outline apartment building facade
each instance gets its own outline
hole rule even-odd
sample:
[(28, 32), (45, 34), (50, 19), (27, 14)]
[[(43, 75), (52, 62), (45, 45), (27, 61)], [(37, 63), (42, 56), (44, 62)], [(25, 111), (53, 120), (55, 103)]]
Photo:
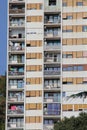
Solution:
[(8, 25), (7, 58), (8, 63), (7, 64), (7, 85), (6, 118), (6, 130), (54, 130), (54, 124), (56, 123), (65, 117), (78, 116), (80, 112), (87, 110), (87, 64), (87, 0), (8, 0)]

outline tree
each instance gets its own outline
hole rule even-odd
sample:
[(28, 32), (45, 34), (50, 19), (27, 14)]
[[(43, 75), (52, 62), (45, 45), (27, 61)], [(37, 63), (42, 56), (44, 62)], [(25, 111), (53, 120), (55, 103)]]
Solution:
[(87, 130), (87, 113), (82, 113), (77, 117), (65, 118), (61, 121), (55, 124), (54, 126), (54, 130)]
[(4, 76), (0, 76), (0, 130), (5, 130), (5, 108), (6, 102), (5, 104), (6, 96), (6, 77)]

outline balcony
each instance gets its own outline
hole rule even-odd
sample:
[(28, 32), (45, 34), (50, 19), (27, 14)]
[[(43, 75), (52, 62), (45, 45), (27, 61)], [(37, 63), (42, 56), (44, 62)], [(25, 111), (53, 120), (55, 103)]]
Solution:
[(60, 76), (60, 74), (61, 74), (59, 70), (44, 70), (44, 75), (50, 76), (57, 75), (55, 76)]
[(60, 63), (61, 59), (60, 61), (60, 58), (56, 57), (45, 57), (44, 60), (45, 63), (58, 63), (56, 64)]

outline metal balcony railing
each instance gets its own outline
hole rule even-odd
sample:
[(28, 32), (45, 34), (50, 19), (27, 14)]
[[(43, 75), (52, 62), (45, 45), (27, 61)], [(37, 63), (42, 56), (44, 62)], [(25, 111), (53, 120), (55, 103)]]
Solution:
[(23, 114), (25, 112), (21, 109), (15, 110), (8, 109), (8, 114), (16, 114), (14, 115), (19, 114)]
[(44, 89), (52, 90), (59, 89), (60, 89), (60, 85), (54, 84), (56, 85), (45, 85)]
[(49, 115), (52, 116), (50, 115), (57, 116), (61, 114), (61, 110), (44, 110), (44, 115)]
[(24, 98), (20, 96), (15, 96), (11, 97), (8, 97), (8, 101), (19, 102), (20, 101), (24, 101)]
[(44, 62), (51, 62), (49, 63), (56, 62), (60, 62), (60, 58), (56, 57), (45, 57), (44, 60)]
[(61, 36), (61, 32), (58, 32), (58, 34), (50, 33), (45, 32), (44, 36), (50, 38), (56, 37), (60, 37)]
[(60, 75), (60, 71), (56, 70), (44, 70), (44, 75), (50, 75), (48, 76), (53, 75)]
[(17, 72), (9, 71), (8, 74), (10, 76), (19, 76), (24, 75), (24, 72), (20, 72), (16, 71)]
[(16, 46), (9, 46), (9, 51), (13, 51), (11, 52), (16, 51), (24, 51), (24, 47), (20, 46), (14, 47)]
[(24, 14), (25, 13), (25, 9), (24, 8), (22, 9), (9, 9), (9, 14)]
[(9, 64), (24, 64), (24, 60), (23, 62), (22, 59), (18, 59), (16, 60), (9, 60)]
[(11, 2), (25, 2), (25, 0), (9, 0), (9, 4)]
[(16, 38), (22, 39), (20, 38), (25, 38), (25, 37), (23, 34), (19, 34), (22, 36), (20, 36), (16, 34), (12, 34), (14, 35), (9, 35), (9, 38), (13, 39)]
[(55, 19), (57, 20), (51, 19), (45, 19), (45, 24), (59, 24), (61, 22), (61, 18), (59, 19)]
[(57, 45), (44, 45), (44, 49), (46, 50), (50, 50), (61, 49), (61, 45), (59, 44)]
[(20, 23), (22, 22), (18, 23), (20, 22), (16, 23), (14, 22), (12, 23), (10, 22), (9, 26), (14, 27), (20, 27), (25, 25), (24, 22)]
[(59, 6), (45, 6), (45, 10), (44, 8), (45, 12), (60, 12), (60, 8), (57, 7)]
[(8, 122), (8, 128), (23, 128), (24, 127), (24, 123), (22, 122), (16, 121), (18, 122)]
[(58, 97), (46, 97), (48, 98), (44, 97), (44, 102), (53, 102), (51, 103), (56, 102), (60, 102), (60, 98), (59, 100)]

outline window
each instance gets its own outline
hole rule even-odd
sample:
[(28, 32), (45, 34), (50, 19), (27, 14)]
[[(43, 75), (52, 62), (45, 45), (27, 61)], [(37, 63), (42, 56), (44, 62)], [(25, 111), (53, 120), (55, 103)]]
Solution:
[(76, 2), (76, 6), (83, 6), (83, 2)]
[(49, 6), (53, 6), (56, 5), (56, 0), (49, 0)]
[(87, 32), (87, 26), (83, 26), (82, 29), (83, 32)]

